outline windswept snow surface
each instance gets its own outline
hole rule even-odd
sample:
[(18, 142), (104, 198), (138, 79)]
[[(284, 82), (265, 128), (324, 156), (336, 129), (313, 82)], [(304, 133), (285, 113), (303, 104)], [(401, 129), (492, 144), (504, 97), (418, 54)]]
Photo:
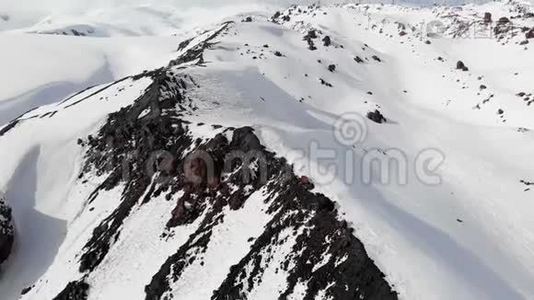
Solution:
[[(241, 22), (243, 16), (235, 17), (226, 34), (204, 53), (205, 66), (192, 65), (180, 72), (191, 75), (200, 87), (191, 91), (199, 110), (187, 120), (227, 126), (253, 126), (265, 145), (294, 164), (297, 173), (311, 177), (318, 191), (335, 200), (371, 256), (401, 299), (534, 299), (534, 192), (526, 183), (534, 181), (534, 104), (534, 52), (532, 42), (524, 45), (525, 33), (499, 38), (453, 37), (468, 22), (481, 22), (485, 12), (491, 12), (494, 19), (523, 15), (518, 9), (534, 10), (526, 3), (494, 2), (457, 8), (446, 7), (414, 8), (385, 5), (344, 5), (291, 8), (273, 22), (261, 14), (253, 14), (253, 22)], [(47, 104), (20, 117), (25, 120), (0, 137), (0, 190), (4, 190), (13, 209), (18, 241), (11, 259), (2, 268), (0, 291), (5, 299), (16, 299), (23, 288), (37, 282), (36, 288), (23, 299), (53, 298), (78, 274), (76, 255), (99, 222), (117, 205), (121, 193), (113, 189), (100, 196), (92, 214), (84, 210), (84, 201), (100, 180), (96, 174), (89, 186), (76, 180), (84, 154), (75, 141), (97, 131), (110, 113), (132, 103), (150, 83), (127, 79), (73, 106), (69, 106), (105, 85), (96, 86), (62, 103), (53, 103), (86, 86), (103, 83), (164, 64), (186, 50), (175, 51), (179, 42), (198, 31), (171, 36), (101, 39), (97, 37), (54, 36), (38, 34), (32, 29), (0, 34), (4, 46), (0, 62), (13, 67), (0, 71), (0, 79), (8, 85), (0, 90), (0, 124), (4, 124), (24, 107)], [(121, 237), (100, 267), (87, 280), (93, 288), (88, 299), (144, 298), (143, 289), (159, 266), (185, 240), (197, 224), (184, 225), (168, 240), (158, 239), (165, 220), (159, 218), (173, 208), (168, 202), (154, 200), (125, 221)], [(229, 221), (215, 233), (215, 246), (204, 255), (203, 267), (194, 264), (170, 290), (178, 299), (208, 299), (238, 257), (247, 250), (245, 238), (258, 235), (267, 219), (257, 205), (262, 200), (260, 192), (241, 211), (229, 212)], [(334, 133), (336, 120), (348, 113), (366, 114), (378, 108), (388, 121), (380, 124), (367, 120), (357, 130), (366, 134), (351, 143), (341, 143)], [(364, 181), (368, 157), (386, 160), (391, 159), (406, 165), (406, 172), (391, 172), (391, 182), (383, 183), (374, 176), (371, 185)], [(267, 268), (272, 283), (250, 293), (254, 299), (271, 299), (284, 278)], [(426, 24), (438, 19), (447, 29), (440, 38), (427, 38)], [(512, 19), (519, 26), (534, 28), (534, 17)], [(315, 51), (304, 38), (312, 29), (318, 37), (312, 39)], [(439, 165), (420, 166), (421, 156), (429, 158)], [(233, 249), (230, 255), (218, 260), (220, 249)], [(456, 68), (459, 59), (469, 68), (466, 72)], [(213, 136), (215, 132), (198, 130), (198, 136)], [(328, 35), (330, 46), (322, 41)]]

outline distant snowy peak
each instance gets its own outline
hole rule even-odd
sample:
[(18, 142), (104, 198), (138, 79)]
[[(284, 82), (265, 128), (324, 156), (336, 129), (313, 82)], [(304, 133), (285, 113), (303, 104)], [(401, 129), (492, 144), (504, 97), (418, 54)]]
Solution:
[[(413, 38), (428, 43), (430, 38), (472, 38), (487, 39), (494, 38), (502, 44), (513, 43), (523, 45), (528, 44), (528, 39), (534, 38), (534, 11), (531, 4), (519, 1), (499, 1), (481, 5), (418, 7), (405, 7), (393, 5), (359, 4), (336, 5), (340, 9), (354, 11), (356, 16), (361, 17), (357, 21), (371, 30), (390, 37), (397, 36), (405, 37), (408, 42)], [(302, 6), (295, 5), (284, 11), (278, 12), (271, 19), (281, 24), (286, 24), (296, 28), (304, 28), (314, 23), (320, 23), (328, 18), (329, 11), (332, 12), (332, 6), (323, 7), (318, 5)]]
[(106, 31), (96, 29), (95, 26), (89, 25), (71, 25), (67, 26), (53, 29), (41, 29), (34, 31), (30, 31), (30, 33), (43, 34), (69, 35), (76, 36), (88, 36), (101, 37), (110, 36)]

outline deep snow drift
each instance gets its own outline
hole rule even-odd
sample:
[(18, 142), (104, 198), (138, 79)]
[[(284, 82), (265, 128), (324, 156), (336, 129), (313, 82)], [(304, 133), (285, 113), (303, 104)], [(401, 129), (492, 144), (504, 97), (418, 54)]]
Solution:
[[(0, 289), (8, 299), (16, 299), (24, 289), (23, 300), (72, 296), (99, 300), (117, 297), (156, 299), (173, 295), (175, 299), (273, 299), (281, 295), (299, 299), (388, 296), (406, 299), (521, 299), (534, 297), (534, 209), (532, 185), (534, 181), (533, 142), (534, 14), (528, 3), (495, 2), (482, 5), (418, 8), (383, 5), (300, 6), (276, 12), (239, 15), (216, 24), (170, 36), (173, 27), (160, 28), (160, 20), (148, 22), (157, 28), (125, 37), (108, 24), (79, 35), (83, 28), (65, 18), (60, 31), (48, 24), (35, 24), (0, 35), (10, 43), (4, 63), (14, 63), (20, 52), (38, 61), (69, 62), (66, 68), (50, 70), (53, 65), (23, 61), (1, 80), (14, 83), (1, 90), (0, 119), (5, 125), (0, 131), (0, 186), (13, 210), (17, 241), (10, 259), (1, 268)], [(267, 183), (241, 184), (233, 168), (215, 188), (206, 182), (205, 190), (187, 187), (176, 173), (189, 154), (206, 150), (215, 158), (232, 151), (248, 152), (252, 148), (263, 152), (271, 169)], [(142, 171), (152, 151), (159, 153), (153, 178)], [(174, 153), (170, 169), (162, 168), (166, 160), (159, 149)], [(259, 143), (252, 137), (236, 129), (251, 126)], [(23, 81), (25, 71), (42, 69)], [(171, 174), (171, 183), (159, 179), (165, 172)], [(285, 160), (294, 167), (286, 178)], [(22, 111), (46, 103), (14, 120)], [(66, 47), (78, 47), (83, 56), (75, 51), (61, 51)], [(124, 160), (133, 170), (124, 176)], [(43, 45), (45, 51), (21, 45)], [(158, 33), (157, 37), (131, 36)]]

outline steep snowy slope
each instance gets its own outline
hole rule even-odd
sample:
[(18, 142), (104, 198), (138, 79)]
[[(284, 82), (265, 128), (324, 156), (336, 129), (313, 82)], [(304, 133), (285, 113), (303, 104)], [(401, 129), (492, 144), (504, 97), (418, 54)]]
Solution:
[(518, 299), (534, 297), (532, 193), (528, 187), (533, 180), (532, 89), (534, 58), (527, 42), (528, 30), (508, 35), (498, 27), (496, 39), (459, 39), (456, 33), (466, 26), (484, 25), (484, 12), (511, 19), (521, 27), (534, 27), (529, 7), (513, 2), (455, 8), (407, 8), (377, 5), (359, 5), (294, 7), (268, 18), (253, 14), (249, 19), (240, 16), (181, 43), (171, 62), (165, 67), (88, 89), (60, 102), (34, 109), (0, 129), (0, 155), (3, 159), (0, 183), (13, 210), (17, 244), (4, 268), (0, 288), (11, 299), (23, 292), (22, 299), (108, 299), (117, 297), (155, 299), (271, 299), (276, 298), (307, 299), (401, 298), (408, 299)]

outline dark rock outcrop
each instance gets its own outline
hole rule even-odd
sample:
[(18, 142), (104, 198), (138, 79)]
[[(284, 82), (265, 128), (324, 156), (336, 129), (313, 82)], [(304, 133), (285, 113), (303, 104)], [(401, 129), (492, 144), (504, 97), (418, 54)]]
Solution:
[(0, 264), (2, 264), (10, 255), (14, 240), (14, 230), (12, 221), (11, 208), (7, 204), (4, 197), (0, 194)]
[(89, 286), (84, 280), (79, 280), (81, 281), (77, 281), (69, 282), (63, 291), (62, 291), (52, 300), (85, 300), (88, 298), (88, 294)]
[[(246, 299), (248, 292), (263, 281), (264, 266), (278, 250), (276, 246), (287, 243), (288, 238), (281, 238), (288, 230), (293, 241), (290, 255), (279, 255), (278, 270), (286, 274), (288, 286), (280, 292), (280, 298), (287, 298), (299, 283), (305, 282), (308, 288), (304, 299), (312, 299), (319, 292), (334, 299), (396, 299), (397, 295), (385, 279), (382, 273), (367, 254), (363, 244), (354, 236), (352, 229), (337, 210), (336, 204), (325, 196), (314, 191), (314, 184), (305, 176), (297, 176), (285, 159), (265, 149), (252, 127), (235, 128), (211, 125), (219, 131), (213, 138), (203, 139), (193, 134), (192, 126), (201, 126), (187, 121), (187, 117), (198, 111), (197, 100), (189, 90), (203, 87), (179, 65), (187, 60), (202, 64), (203, 50), (210, 45), (209, 40), (191, 48), (167, 67), (144, 73), (132, 79), (146, 78), (153, 81), (133, 104), (109, 115), (108, 120), (96, 135), (81, 139), (80, 145), (87, 146), (80, 181), (95, 173), (105, 179), (86, 200), (88, 204), (99, 200), (98, 193), (124, 185), (119, 205), (97, 225), (79, 255), (79, 271), (87, 276), (98, 268), (119, 239), (125, 219), (134, 214), (137, 208), (153, 201), (176, 201), (175, 208), (168, 212), (166, 230), (160, 234), (162, 239), (174, 229), (195, 223), (195, 229), (190, 235), (162, 265), (145, 287), (146, 299), (172, 299), (172, 287), (192, 264), (201, 265), (218, 226), (224, 223), (229, 211), (243, 209), (252, 193), (260, 192), (266, 197), (262, 205), (269, 216), (264, 231), (251, 241), (250, 250), (227, 270), (227, 275), (216, 290), (212, 291), (212, 299)], [(56, 299), (87, 299), (90, 288), (84, 279), (72, 278)], [(310, 41), (317, 37), (314, 31), (307, 34)]]
[(496, 23), (495, 27), (494, 28), (494, 32), (495, 36), (499, 37), (507, 33), (511, 30), (512, 30), (513, 26), (512, 22), (506, 17), (501, 17)]

